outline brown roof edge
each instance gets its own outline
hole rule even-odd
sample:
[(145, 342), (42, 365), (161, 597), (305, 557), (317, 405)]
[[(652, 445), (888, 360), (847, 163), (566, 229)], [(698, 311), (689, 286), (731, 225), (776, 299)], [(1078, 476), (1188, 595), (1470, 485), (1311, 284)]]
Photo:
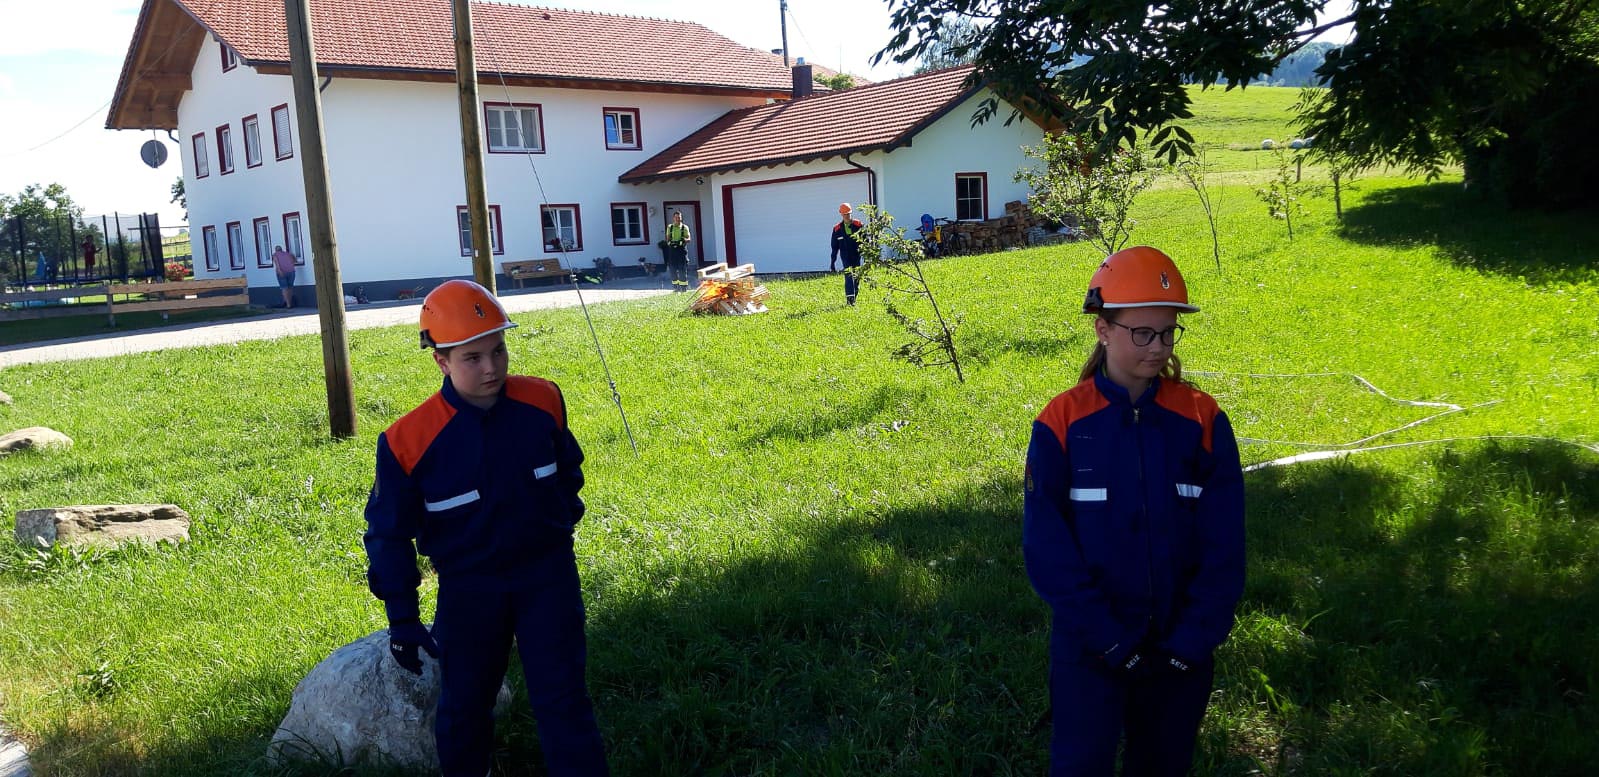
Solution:
[(107, 113), (105, 129), (125, 129), (116, 125), (115, 118), (119, 112), (127, 91), (137, 56), (138, 44), (144, 41), (144, 33), (155, 2), (162, 1), (170, 2), (172, 0), (143, 0), (133, 33), (132, 43), (128, 48), (114, 93), (110, 109)]

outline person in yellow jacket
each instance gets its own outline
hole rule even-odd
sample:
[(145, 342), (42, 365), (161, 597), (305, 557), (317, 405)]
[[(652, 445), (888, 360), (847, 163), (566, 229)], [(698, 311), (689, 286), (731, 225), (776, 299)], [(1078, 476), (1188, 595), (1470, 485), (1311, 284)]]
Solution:
[(683, 222), (681, 211), (673, 211), (672, 223), (667, 226), (665, 239), (666, 245), (666, 260), (670, 279), (675, 291), (687, 291), (690, 284), (687, 269), (687, 244), (693, 240), (690, 229)]

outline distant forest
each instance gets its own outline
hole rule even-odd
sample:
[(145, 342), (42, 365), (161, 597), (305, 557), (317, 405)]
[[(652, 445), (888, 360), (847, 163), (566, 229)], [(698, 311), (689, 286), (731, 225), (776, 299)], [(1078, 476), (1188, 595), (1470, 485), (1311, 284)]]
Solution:
[(1258, 79), (1252, 83), (1261, 85), (1299, 87), (1319, 85), (1314, 70), (1322, 64), (1327, 52), (1339, 47), (1335, 44), (1324, 42), (1312, 42), (1283, 60), (1281, 64), (1268, 75)]

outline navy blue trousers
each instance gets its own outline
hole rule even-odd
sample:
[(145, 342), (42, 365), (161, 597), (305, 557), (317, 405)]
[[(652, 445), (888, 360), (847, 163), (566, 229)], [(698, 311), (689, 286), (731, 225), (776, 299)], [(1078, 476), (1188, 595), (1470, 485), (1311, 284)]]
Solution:
[(1121, 774), (1125, 777), (1182, 777), (1190, 772), (1197, 733), (1209, 698), (1214, 668), (1213, 660), (1200, 661), (1186, 674), (1158, 672), (1130, 680), (1113, 679), (1105, 669), (1086, 659), (1051, 661), (1050, 691), (1053, 713), (1050, 773), (1052, 777), (1110, 777), (1114, 772), (1118, 744), (1125, 737)]
[(574, 554), (569, 547), (558, 549), (526, 564), (514, 577), (486, 579), (441, 578), (433, 633), (440, 647), (441, 695), (438, 703), (435, 734), (444, 777), (483, 777), (489, 773), (493, 740), (493, 705), (506, 673), (513, 636), (523, 665), (526, 685), (549, 774), (591, 777), (607, 775), (603, 744), (585, 683), (586, 649), (583, 606)]
[(860, 261), (856, 260), (852, 263), (848, 260), (844, 260), (843, 264), (844, 270), (844, 285), (846, 298), (848, 302), (853, 302), (858, 293), (858, 279), (852, 270), (858, 270), (861, 265)]

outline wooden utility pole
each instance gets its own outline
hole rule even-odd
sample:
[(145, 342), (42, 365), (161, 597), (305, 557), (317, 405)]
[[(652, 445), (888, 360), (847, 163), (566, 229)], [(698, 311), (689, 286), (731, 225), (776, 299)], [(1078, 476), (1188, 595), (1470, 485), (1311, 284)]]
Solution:
[(452, 0), (464, 174), (473, 256), (474, 279), (492, 293), (497, 293), (490, 240), (490, 229), (483, 162), (482, 133), (480, 128), (478, 86), (469, 0)]
[(285, 0), (292, 83), (298, 117), (299, 138), (317, 301), (321, 327), (325, 379), (332, 436), (339, 438), (353, 437), (357, 432), (341, 276), (337, 251), (326, 160), (323, 121), (316, 69), (309, 0)]

